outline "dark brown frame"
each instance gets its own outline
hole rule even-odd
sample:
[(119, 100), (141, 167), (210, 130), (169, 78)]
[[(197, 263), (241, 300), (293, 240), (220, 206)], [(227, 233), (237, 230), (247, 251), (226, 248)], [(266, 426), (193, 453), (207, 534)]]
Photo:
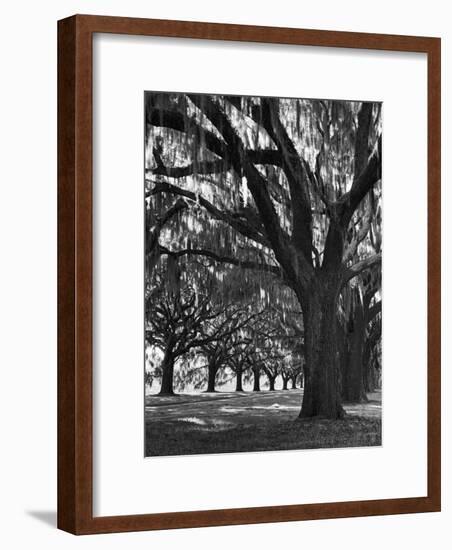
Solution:
[[(77, 15), (58, 22), (58, 527), (74, 534), (83, 534), (241, 524), (440, 511), (441, 502), (440, 445), (440, 273), (440, 39), (435, 38), (355, 33), (176, 21)], [(304, 45), (427, 53), (428, 59), (428, 493), (425, 497), (279, 506), (105, 517), (92, 517), (92, 447), (92, 124), (92, 33), (105, 33)]]

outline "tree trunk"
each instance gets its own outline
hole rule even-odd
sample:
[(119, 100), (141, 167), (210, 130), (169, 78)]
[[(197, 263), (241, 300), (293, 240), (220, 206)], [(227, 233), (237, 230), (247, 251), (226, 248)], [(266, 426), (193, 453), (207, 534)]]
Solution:
[(364, 379), (363, 381), (364, 385), (364, 389), (366, 393), (371, 393), (375, 391), (374, 381), (375, 377), (373, 371), (373, 367), (371, 363), (368, 363), (364, 365)]
[(294, 377), (291, 379), (292, 383), (292, 388), (290, 389), (294, 390), (297, 389), (296, 382), (296, 377)]
[(281, 389), (286, 390), (288, 389), (288, 380), (287, 378), (283, 378), (283, 388)]
[(343, 418), (344, 414), (341, 402), (341, 385), (338, 346), (336, 334), (336, 303), (339, 284), (334, 280), (327, 280), (319, 275), (305, 296), (304, 310), (305, 344), (305, 375), (303, 400), (300, 417), (323, 417), (333, 419)]
[(243, 391), (243, 383), (242, 379), (243, 373), (241, 370), (236, 372), (236, 391)]
[(260, 391), (260, 372), (255, 370), (253, 370), (254, 381), (253, 384), (253, 391)]
[(347, 317), (344, 324), (341, 323), (338, 317), (336, 325), (336, 333), (338, 345), (339, 361), (339, 366), (341, 374), (341, 382), (342, 394), (343, 400), (345, 397), (345, 383), (347, 376), (347, 372), (348, 366), (350, 359), (350, 341), (349, 334), (350, 322)]
[(366, 349), (364, 355), (364, 366), (365, 372), (364, 381), (366, 392), (370, 393), (376, 391), (377, 389), (381, 389), (380, 370), (379, 363), (373, 355), (369, 350), (369, 346), (366, 344)]
[(216, 360), (213, 359), (209, 360), (208, 369), (208, 380), (206, 392), (215, 392), (215, 381), (218, 368), (217, 367)]
[(168, 350), (165, 354), (161, 367), (162, 369), (162, 381), (161, 386), (160, 395), (174, 395), (173, 385), (174, 363), (174, 356)]
[(374, 392), (375, 388), (374, 385), (374, 369), (369, 350), (369, 345), (367, 341), (364, 348), (363, 361), (363, 381), (365, 392), (370, 393)]
[(352, 317), (348, 324), (347, 334), (349, 351), (348, 360), (344, 365), (342, 382), (343, 390), (342, 394), (345, 401), (358, 403), (367, 401), (364, 385), (364, 358), (365, 330), (366, 326), (363, 306), (356, 297), (352, 311)]
[(275, 391), (275, 377), (273, 377), (266, 375), (268, 376), (269, 386), (269, 391)]

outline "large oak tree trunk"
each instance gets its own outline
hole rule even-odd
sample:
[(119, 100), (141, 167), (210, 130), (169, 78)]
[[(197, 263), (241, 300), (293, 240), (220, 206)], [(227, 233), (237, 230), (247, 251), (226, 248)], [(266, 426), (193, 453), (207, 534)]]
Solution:
[(303, 313), (304, 317), (305, 337), (305, 375), (303, 400), (300, 417), (323, 417), (333, 419), (343, 418), (344, 414), (341, 402), (341, 380), (339, 362), (338, 344), (336, 334), (336, 304), (338, 285), (333, 281), (318, 280), (313, 283), (306, 295)]
[(174, 363), (174, 357), (171, 352), (167, 351), (165, 354), (161, 367), (162, 369), (162, 381), (161, 386), (160, 395), (174, 395), (173, 385)]

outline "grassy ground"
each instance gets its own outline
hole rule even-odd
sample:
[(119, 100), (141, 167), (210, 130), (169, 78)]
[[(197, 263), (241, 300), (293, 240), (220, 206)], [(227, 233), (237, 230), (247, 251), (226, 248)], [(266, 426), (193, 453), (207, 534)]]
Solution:
[(346, 405), (346, 419), (334, 421), (321, 419), (298, 419), (303, 390), (291, 390), (274, 392), (242, 393), (185, 394), (172, 397), (147, 396), (145, 416), (146, 430), (146, 456), (159, 456), (274, 450), (354, 447), (381, 445), (381, 393), (369, 394), (369, 402), (365, 404)]

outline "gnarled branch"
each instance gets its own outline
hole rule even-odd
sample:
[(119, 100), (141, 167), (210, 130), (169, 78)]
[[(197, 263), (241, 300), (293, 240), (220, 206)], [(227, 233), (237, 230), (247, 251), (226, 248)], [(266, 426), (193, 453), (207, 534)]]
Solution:
[(183, 196), (194, 201), (198, 201), (200, 205), (204, 207), (215, 219), (223, 221), (232, 227), (244, 236), (264, 246), (268, 247), (269, 243), (266, 237), (248, 224), (244, 222), (242, 218), (237, 218), (234, 213), (219, 209), (203, 197), (191, 191), (186, 190), (174, 185), (164, 182), (157, 182), (150, 194), (166, 193)]
[(204, 249), (194, 249), (196, 248), (183, 249), (176, 251), (172, 251), (165, 247), (160, 246), (160, 253), (169, 255), (176, 258), (183, 256), (202, 256), (219, 263), (223, 263), (240, 267), (245, 269), (249, 269), (261, 271), (274, 274), (274, 275), (281, 276), (281, 271), (278, 266), (274, 265), (236, 258), (217, 254), (212, 251)]
[(377, 184), (381, 177), (382, 155), (382, 139), (380, 135), (374, 150), (370, 156), (367, 164), (360, 174), (356, 177), (349, 192), (343, 195), (338, 202), (342, 205), (343, 209), (341, 220), (343, 228), (346, 228), (354, 212), (360, 203), (371, 189)]
[(356, 263), (343, 271), (343, 275), (342, 280), (344, 284), (350, 280), (364, 271), (368, 269), (374, 268), (376, 266), (381, 265), (381, 254), (376, 254)]

